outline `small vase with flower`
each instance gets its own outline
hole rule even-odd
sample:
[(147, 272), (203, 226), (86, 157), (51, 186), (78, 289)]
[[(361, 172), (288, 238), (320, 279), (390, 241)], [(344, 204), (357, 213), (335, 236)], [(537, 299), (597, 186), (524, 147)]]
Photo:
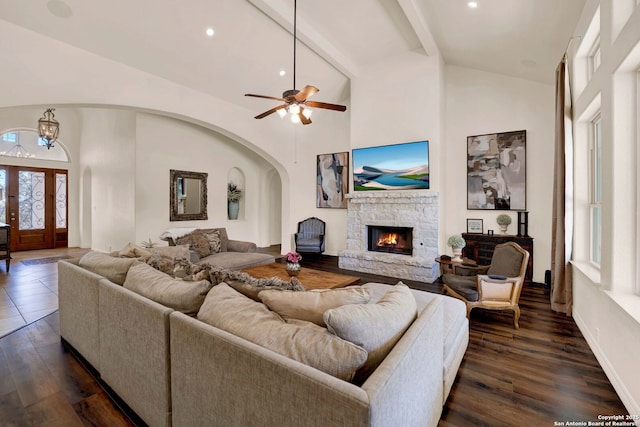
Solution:
[(286, 271), (289, 276), (298, 276), (301, 267), (299, 261), (303, 258), (300, 254), (296, 252), (289, 252), (285, 255), (286, 265)]

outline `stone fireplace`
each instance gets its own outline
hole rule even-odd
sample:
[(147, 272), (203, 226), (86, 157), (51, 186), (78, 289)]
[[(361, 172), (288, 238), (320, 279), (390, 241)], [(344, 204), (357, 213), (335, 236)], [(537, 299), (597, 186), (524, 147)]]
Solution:
[(410, 190), (406, 191), (376, 191), (356, 192), (345, 195), (348, 200), (347, 248), (339, 253), (339, 268), (430, 283), (438, 277), (438, 269), (435, 259), (438, 255), (439, 193), (428, 190)]

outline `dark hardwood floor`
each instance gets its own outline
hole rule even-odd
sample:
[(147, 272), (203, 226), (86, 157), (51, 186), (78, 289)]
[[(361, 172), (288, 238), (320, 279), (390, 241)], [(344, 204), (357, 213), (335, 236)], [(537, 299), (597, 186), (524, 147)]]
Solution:
[[(522, 311), (519, 330), (513, 330), (511, 313), (474, 310), (470, 320), (470, 344), (443, 412), (439, 426), (553, 426), (555, 421), (597, 421), (597, 415), (619, 415), (627, 412), (586, 343), (572, 318), (550, 311), (548, 293), (543, 284), (525, 287), (520, 302)], [(61, 344), (57, 312), (0, 339), (0, 426), (125, 426), (142, 424), (134, 418), (128, 418), (126, 409), (120, 409), (117, 398), (111, 400), (108, 390)], [(303, 261), (303, 266), (360, 276), (363, 283), (373, 281), (394, 284), (398, 279), (340, 270), (337, 266), (337, 258), (328, 256), (307, 256)], [(442, 294), (440, 283), (429, 284), (403, 280), (409, 287)]]

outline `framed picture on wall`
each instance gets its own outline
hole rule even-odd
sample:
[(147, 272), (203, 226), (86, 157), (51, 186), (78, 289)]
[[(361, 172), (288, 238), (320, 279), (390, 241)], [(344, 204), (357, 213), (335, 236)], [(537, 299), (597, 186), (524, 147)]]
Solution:
[(349, 160), (349, 152), (339, 152), (341, 153), (323, 154), (317, 156), (317, 184), (316, 207), (321, 208), (332, 208), (347, 209), (347, 200), (344, 195), (348, 192), (348, 184), (349, 174), (348, 170)]
[(467, 233), (470, 233), (481, 234), (484, 232), (483, 227), (483, 220), (481, 219), (467, 219)]
[(474, 210), (526, 210), (526, 130), (471, 136), (467, 137), (467, 209)]

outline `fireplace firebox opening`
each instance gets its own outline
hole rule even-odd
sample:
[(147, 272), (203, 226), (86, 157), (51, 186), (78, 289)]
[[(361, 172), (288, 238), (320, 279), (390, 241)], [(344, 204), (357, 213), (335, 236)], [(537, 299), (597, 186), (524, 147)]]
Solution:
[(413, 233), (413, 229), (409, 227), (372, 226), (368, 226), (368, 251), (391, 253), (406, 255), (412, 255)]

